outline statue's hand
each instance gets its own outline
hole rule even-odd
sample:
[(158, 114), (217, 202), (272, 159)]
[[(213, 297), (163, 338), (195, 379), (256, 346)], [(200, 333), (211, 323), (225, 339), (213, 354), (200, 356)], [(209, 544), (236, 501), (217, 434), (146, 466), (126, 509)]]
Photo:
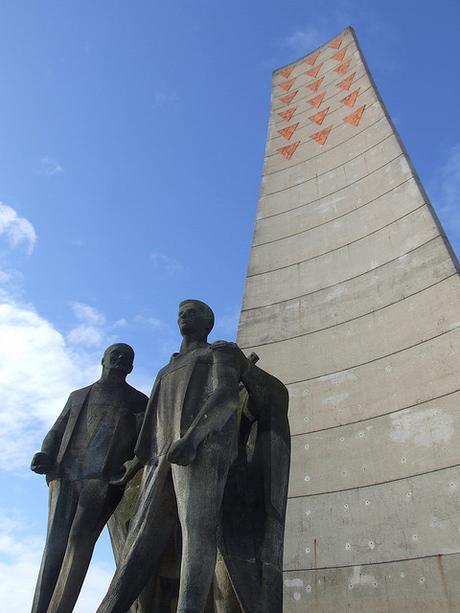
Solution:
[(185, 466), (190, 464), (195, 460), (197, 448), (191, 437), (184, 437), (175, 441), (172, 444), (167, 455), (167, 460), (171, 463)]
[(31, 470), (38, 474), (47, 474), (53, 468), (54, 462), (48, 454), (44, 452), (39, 452), (34, 454), (31, 463)]
[(138, 471), (142, 465), (136, 457), (132, 460), (126, 461), (122, 466), (120, 473), (110, 480), (111, 485), (121, 486), (125, 486), (133, 477)]

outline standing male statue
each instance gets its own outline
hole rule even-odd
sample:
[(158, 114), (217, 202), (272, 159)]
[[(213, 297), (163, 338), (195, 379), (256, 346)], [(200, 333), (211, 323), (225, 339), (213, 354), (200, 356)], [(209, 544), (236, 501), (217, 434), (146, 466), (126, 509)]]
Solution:
[(132, 457), (148, 398), (124, 381), (133, 368), (134, 352), (129, 345), (118, 343), (107, 348), (102, 359), (102, 376), (96, 383), (71, 393), (63, 411), (45, 438), (40, 451), (33, 456), (31, 468), (34, 472), (46, 475), (49, 486), (49, 512), (47, 537), (31, 613), (71, 613), (77, 600), (98, 537), (123, 496), (124, 486), (111, 484), (111, 480), (120, 473), (122, 465)]
[[(179, 307), (178, 324), (183, 338), (180, 350), (159, 373), (153, 387), (135, 453), (137, 458), (127, 465), (120, 483), (126, 483), (141, 466), (145, 465), (137, 511), (132, 520), (115, 575), (97, 613), (125, 613), (150, 579), (158, 577), (162, 561), (180, 525), (181, 541), (179, 590), (177, 608), (172, 604), (171, 610), (180, 613), (202, 613), (210, 607), (219, 613), (280, 613), (282, 550), (290, 451), (287, 415), (287, 391), (283, 384), (252, 364), (235, 344), (221, 341), (209, 345), (206, 339), (214, 324), (214, 315), (209, 306), (199, 300), (184, 300)], [(241, 412), (240, 389), (243, 383), (248, 393), (247, 411)], [(214, 578), (217, 585), (217, 596), (212, 600), (211, 587)]]

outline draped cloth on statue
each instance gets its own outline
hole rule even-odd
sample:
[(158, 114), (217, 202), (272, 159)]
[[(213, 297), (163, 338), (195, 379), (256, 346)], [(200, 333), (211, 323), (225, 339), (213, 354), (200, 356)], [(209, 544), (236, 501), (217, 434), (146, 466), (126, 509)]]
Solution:
[[(282, 552), (290, 451), (290, 441), (287, 417), (288, 396), (285, 385), (254, 365), (244, 375), (241, 412), (231, 417), (220, 432), (212, 434), (202, 445), (204, 453), (213, 455), (216, 459), (225, 458), (225, 465), (232, 465), (227, 474), (218, 532), (219, 559), (214, 582), (214, 596), (210, 595), (209, 610), (219, 613), (280, 613), (282, 605)], [(207, 345), (186, 354), (176, 354), (165, 368), (161, 370), (154, 385), (135, 453), (146, 465), (139, 488), (139, 500), (121, 556), (119, 570), (146, 556), (146, 550), (156, 546), (150, 537), (164, 519), (165, 499), (169, 497), (172, 487), (171, 466), (166, 457), (170, 444), (185, 432), (212, 391), (210, 372), (214, 351)], [(152, 570), (157, 577), (150, 577), (148, 596), (144, 593), (135, 610), (150, 613), (165, 599), (159, 594), (165, 563)], [(180, 568), (180, 535), (178, 541), (166, 548), (166, 566)], [(198, 453), (195, 467), (173, 467), (174, 471), (184, 469), (199, 470), (200, 457)], [(175, 599), (171, 597), (171, 609), (162, 609), (174, 611)], [(117, 531), (112, 527), (112, 540)], [(181, 531), (172, 529), (173, 536)], [(173, 520), (178, 528), (178, 520), (176, 516)]]

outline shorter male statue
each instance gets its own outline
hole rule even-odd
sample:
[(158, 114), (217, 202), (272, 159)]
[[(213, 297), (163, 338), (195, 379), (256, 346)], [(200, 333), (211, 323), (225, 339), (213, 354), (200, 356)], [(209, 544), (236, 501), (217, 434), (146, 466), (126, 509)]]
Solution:
[(33, 456), (31, 468), (34, 472), (46, 475), (49, 486), (49, 512), (47, 537), (31, 613), (70, 613), (75, 605), (98, 537), (123, 496), (124, 486), (110, 482), (119, 475), (123, 464), (133, 457), (136, 442), (148, 399), (145, 395), (132, 387), (124, 380), (133, 369), (134, 351), (129, 345), (118, 343), (107, 348), (102, 359), (102, 376), (97, 382), (85, 388), (72, 392), (61, 414), (45, 438), (40, 452)]
[[(125, 613), (149, 580), (158, 577), (165, 554), (180, 524), (180, 579), (176, 613), (202, 613), (209, 610), (230, 612), (228, 601), (213, 597), (211, 588), (214, 578), (219, 595), (223, 593), (221, 586), (233, 587), (241, 607), (236, 609), (245, 613), (280, 613), (281, 561), (289, 463), (289, 429), (287, 419), (287, 390), (283, 384), (252, 364), (235, 344), (221, 341), (209, 345), (207, 337), (213, 326), (214, 316), (209, 306), (199, 300), (185, 300), (179, 305), (178, 325), (183, 338), (180, 350), (159, 373), (151, 394), (135, 453), (137, 459), (127, 465), (122, 483), (126, 482), (141, 465), (145, 465), (137, 510), (132, 520), (117, 569), (107, 594), (97, 613)], [(250, 395), (255, 397), (255, 412), (250, 419), (241, 414), (240, 391), (243, 383)], [(216, 576), (217, 550), (225, 567), (223, 579)], [(258, 424), (254, 433), (251, 425)]]

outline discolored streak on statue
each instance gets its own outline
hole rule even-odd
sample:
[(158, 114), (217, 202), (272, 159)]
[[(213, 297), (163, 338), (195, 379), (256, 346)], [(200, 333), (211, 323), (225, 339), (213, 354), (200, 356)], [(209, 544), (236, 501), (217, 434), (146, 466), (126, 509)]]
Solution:
[(282, 554), (290, 454), (289, 428), (287, 417), (288, 393), (282, 383), (256, 366), (255, 359), (247, 359), (236, 344), (220, 341), (209, 345), (207, 337), (214, 324), (214, 316), (208, 305), (196, 300), (186, 300), (180, 304), (178, 322), (183, 339), (180, 350), (159, 373), (153, 387), (136, 449), (136, 460), (126, 463), (124, 473), (113, 484), (124, 485), (144, 466), (141, 482), (131, 487), (131, 494), (138, 502), (124, 500), (111, 522), (111, 534), (118, 563), (116, 573), (97, 613), (126, 613), (144, 589), (136, 609), (145, 613), (157, 612), (198, 613), (282, 613)]

